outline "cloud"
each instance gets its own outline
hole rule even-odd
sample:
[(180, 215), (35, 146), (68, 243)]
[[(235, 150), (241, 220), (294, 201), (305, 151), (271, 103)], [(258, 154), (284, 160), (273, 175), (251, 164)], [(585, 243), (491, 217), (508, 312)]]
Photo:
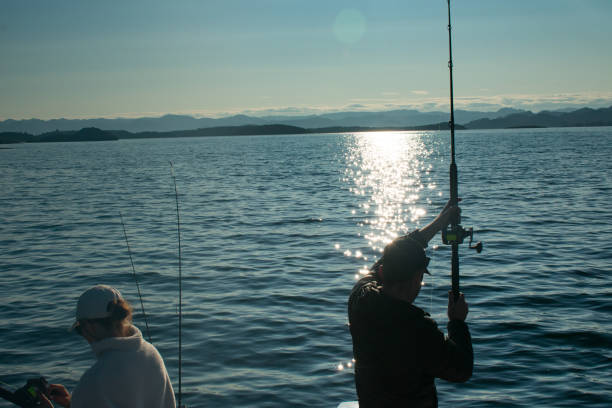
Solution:
[(249, 112), (253, 113), (257, 113), (261, 111), (265, 111), (271, 113), (284, 114), (288, 114), (303, 113), (304, 109), (303, 108), (293, 107), (282, 107), (278, 108), (271, 108), (261, 109), (255, 110), (255, 109), (242, 112), (244, 113)]
[[(228, 110), (186, 110), (167, 112), (126, 112), (110, 115), (102, 115), (98, 117), (113, 118), (159, 117), (166, 114), (189, 115), (198, 118), (204, 117), (213, 118), (218, 118), (242, 114), (256, 117), (267, 116), (303, 116), (346, 111), (384, 111), (404, 109), (425, 112), (438, 111), (449, 112), (449, 101), (448, 96), (437, 97), (425, 96), (415, 96), (411, 98), (401, 98), (399, 96), (394, 98), (355, 98), (348, 100), (346, 104), (332, 105), (288, 106), (270, 106), (258, 108), (239, 108)], [(455, 109), (460, 109), (476, 111), (496, 111), (502, 108), (514, 108), (538, 112), (544, 110), (577, 109), (583, 107), (600, 108), (612, 106), (612, 92), (604, 93), (600, 92), (586, 93), (565, 93), (545, 95), (531, 94), (514, 94), (490, 96), (463, 96), (455, 97)], [(90, 115), (73, 115), (69, 118), (90, 118)]]
[(488, 97), (459, 98), (457, 104), (463, 108), (470, 109), (474, 109), (489, 106), (493, 109), (498, 109), (504, 107), (510, 107), (520, 109), (530, 110), (536, 112), (544, 110), (553, 110), (584, 107), (600, 108), (607, 107), (612, 105), (612, 93), (566, 93), (562, 94), (545, 95), (529, 94), (504, 95)]
[(411, 91), (413, 94), (420, 95), (428, 95), (429, 93), (428, 91), (422, 90), (415, 90)]
[[(612, 92), (608, 93), (569, 93), (548, 95), (528, 94), (520, 94), (489, 96), (471, 96), (455, 97), (454, 104), (456, 109), (487, 111), (496, 111), (502, 108), (513, 108), (533, 111), (569, 109), (579, 108), (587, 106), (593, 108), (600, 108), (612, 106)], [(382, 104), (383, 109), (416, 109), (423, 112), (432, 111), (449, 111), (449, 105), (448, 96), (442, 97), (431, 97), (394, 103), (390, 102)], [(375, 103), (372, 108), (379, 108), (382, 106)]]
[[(584, 93), (545, 95), (527, 94), (520, 94), (489, 96), (470, 96), (456, 97), (454, 101), (455, 109), (478, 111), (496, 111), (502, 108), (514, 108), (537, 112), (545, 110), (576, 109), (582, 107), (600, 108), (612, 106), (612, 92), (610, 93)], [(228, 116), (239, 113), (253, 116), (286, 115), (302, 116), (347, 111), (383, 111), (405, 109), (425, 112), (438, 111), (448, 112), (449, 108), (448, 96), (400, 100), (389, 100), (389, 98), (359, 98), (351, 99), (349, 104), (330, 106), (321, 105), (317, 106), (267, 107), (258, 109), (249, 109), (213, 114), (214, 117)]]

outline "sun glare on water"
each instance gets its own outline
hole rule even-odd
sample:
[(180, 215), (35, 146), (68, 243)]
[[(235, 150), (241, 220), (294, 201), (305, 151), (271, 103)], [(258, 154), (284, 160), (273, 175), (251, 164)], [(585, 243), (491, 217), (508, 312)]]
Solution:
[[(385, 246), (398, 236), (408, 233), (420, 225), (420, 220), (427, 216), (425, 206), (430, 203), (430, 196), (435, 195), (436, 185), (431, 179), (432, 167), (429, 158), (433, 150), (424, 143), (429, 137), (428, 133), (416, 132), (377, 132), (375, 133), (358, 133), (347, 136), (345, 156), (345, 174), (343, 180), (349, 187), (354, 196), (353, 201), (358, 208), (350, 210), (350, 217), (356, 220), (359, 230), (358, 236), (366, 240), (369, 250), (342, 247), (339, 243), (333, 246), (347, 257), (354, 258), (355, 264), (359, 269), (354, 272), (354, 279), (358, 280), (368, 273), (372, 262), (379, 258)], [(352, 374), (355, 360), (347, 362), (336, 363), (336, 373)]]
[(363, 217), (360, 223), (364, 230), (363, 235), (374, 252), (381, 253), (385, 245), (395, 238), (412, 230), (426, 213), (420, 201), (423, 190), (433, 188), (428, 181), (431, 166), (425, 164), (424, 160), (430, 153), (423, 141), (423, 134), (411, 132), (376, 132), (372, 133), (355, 134), (352, 147), (348, 150), (346, 159), (348, 164), (344, 180), (352, 186), (351, 190), (356, 196)]

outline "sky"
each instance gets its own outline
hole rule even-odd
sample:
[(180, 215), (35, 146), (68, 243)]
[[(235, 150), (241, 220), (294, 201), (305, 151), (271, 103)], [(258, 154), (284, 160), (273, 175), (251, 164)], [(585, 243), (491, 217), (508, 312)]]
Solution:
[[(79, 118), (160, 116), (166, 114), (218, 117), (236, 114), (263, 115), (297, 115), (352, 110), (418, 109), (422, 111), (449, 110), (447, 9), (445, 0), (254, 0), (121, 0), (0, 0), (0, 120), (36, 118)], [(535, 111), (589, 106), (594, 108), (612, 106), (612, 0), (452, 0), (455, 108), (492, 111), (507, 106)]]

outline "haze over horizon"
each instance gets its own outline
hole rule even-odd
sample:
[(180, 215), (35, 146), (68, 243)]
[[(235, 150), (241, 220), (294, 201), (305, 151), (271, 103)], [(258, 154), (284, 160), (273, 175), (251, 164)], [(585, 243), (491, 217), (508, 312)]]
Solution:
[[(314, 1), (306, 3), (277, 0), (206, 2), (191, 0), (174, 4), (161, 1), (99, 2), (90, 3), (71, 0), (32, 3), (15, 0), (5, 0), (0, 18), (0, 119), (154, 117), (172, 113), (211, 118), (245, 113), (250, 116), (319, 114), (338, 111), (373, 111), (405, 109), (448, 111), (448, 45), (446, 1)], [(608, 43), (612, 35), (612, 2), (604, 0), (476, 1), (452, 1), (455, 109), (491, 111), (506, 107), (536, 111), (612, 105), (612, 50)]]

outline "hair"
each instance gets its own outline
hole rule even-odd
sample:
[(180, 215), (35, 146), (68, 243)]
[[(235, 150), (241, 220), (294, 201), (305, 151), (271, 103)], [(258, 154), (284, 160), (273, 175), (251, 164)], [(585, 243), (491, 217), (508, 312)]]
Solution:
[(121, 337), (125, 336), (132, 321), (132, 308), (126, 300), (122, 299), (117, 299), (108, 303), (107, 310), (112, 314), (108, 317), (99, 319), (88, 319), (91, 323), (96, 323), (104, 327), (112, 337)]

